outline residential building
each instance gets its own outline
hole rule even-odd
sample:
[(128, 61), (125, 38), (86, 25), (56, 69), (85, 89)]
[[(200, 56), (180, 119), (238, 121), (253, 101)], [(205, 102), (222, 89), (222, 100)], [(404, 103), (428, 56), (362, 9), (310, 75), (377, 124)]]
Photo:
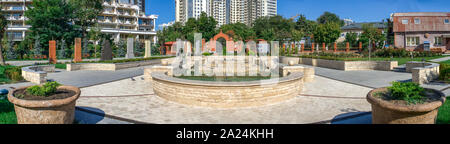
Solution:
[(2, 11), (4, 12), (5, 16), (8, 21), (7, 27), (8, 27), (6, 32), (8, 37), (14, 41), (21, 41), (25, 38), (26, 33), (31, 26), (28, 25), (24, 22), (28, 19), (23, 15), (25, 15), (25, 11), (29, 8), (27, 7), (32, 4), (32, 0), (0, 0), (0, 4), (2, 7)]
[(201, 14), (201, 13), (205, 12), (204, 13), (208, 14), (208, 16), (211, 16), (211, 6), (210, 6), (212, 2), (211, 0), (175, 0), (176, 10), (175, 12), (176, 16), (176, 21), (179, 22), (187, 22), (189, 18), (199, 18)]
[(354, 22), (352, 19), (345, 19), (343, 20), (345, 24), (345, 26), (355, 23)]
[[(106, 33), (111, 33), (114, 37), (115, 41), (131, 37), (141, 40), (151, 40), (154, 44), (156, 41), (156, 37), (155, 22), (158, 17), (157, 15), (145, 15), (145, 0), (104, 0), (104, 9), (103, 13), (99, 15), (98, 19), (99, 25), (102, 29), (101, 32)], [(8, 36), (13, 38), (14, 41), (22, 41), (29, 30), (30, 26), (25, 23), (27, 19), (25, 16), (25, 12), (32, 3), (32, 0), (0, 0), (0, 4), (1, 4), (8, 20), (8, 25), (7, 32)]]
[(450, 13), (446, 12), (414, 12), (412, 13), (395, 13), (391, 15), (391, 20), (393, 21), (394, 43), (395, 47), (400, 48), (405, 48), (408, 50), (424, 50), (424, 44), (430, 45), (430, 49), (440, 49), (443, 51), (450, 50)]
[(198, 18), (203, 11), (209, 16), (214, 17), (218, 23), (218, 27), (225, 24), (236, 23), (238, 22), (250, 25), (254, 22), (253, 21), (260, 17), (267, 16), (273, 16), (277, 15), (277, 0), (175, 0), (176, 8), (176, 22), (186, 22), (190, 18)]
[(386, 24), (382, 22), (367, 22), (365, 23), (353, 23), (346, 25), (342, 27), (341, 28), (341, 34), (337, 41), (338, 42), (344, 42), (347, 34), (350, 33), (355, 33), (359, 36), (360, 35), (364, 32), (363, 27), (365, 25), (371, 25), (376, 28), (381, 32), (384, 33), (386, 28), (387, 28)]

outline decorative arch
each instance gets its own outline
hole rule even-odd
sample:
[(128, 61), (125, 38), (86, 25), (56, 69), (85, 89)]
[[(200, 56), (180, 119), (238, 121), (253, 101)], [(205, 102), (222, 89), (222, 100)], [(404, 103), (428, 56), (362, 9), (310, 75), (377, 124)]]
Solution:
[(226, 34), (222, 32), (222, 29), (219, 33), (212, 38), (211, 37), (210, 44), (210, 48), (211, 48), (210, 50), (212, 51), (216, 51), (216, 43), (219, 38), (223, 38), (227, 41), (226, 42), (227, 51), (235, 51), (234, 41), (233, 38)]

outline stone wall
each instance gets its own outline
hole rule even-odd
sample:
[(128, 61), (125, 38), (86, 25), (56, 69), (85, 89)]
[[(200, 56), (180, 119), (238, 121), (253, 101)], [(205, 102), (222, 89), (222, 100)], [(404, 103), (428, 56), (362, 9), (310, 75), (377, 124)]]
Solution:
[(131, 62), (125, 63), (81, 63), (77, 63), (67, 64), (67, 71), (87, 70), (107, 71), (114, 71), (122, 69), (137, 67), (155, 64), (159, 63), (158, 61), (150, 60), (148, 61)]
[(304, 76), (303, 81), (306, 82), (310, 82), (314, 81), (315, 75), (315, 69), (311, 67), (295, 66), (281, 66), (280, 69), (280, 74), (282, 77), (287, 76), (292, 73), (294, 73), (298, 72), (303, 73)]
[(42, 84), (46, 82), (47, 81), (46, 77), (48, 72), (54, 72), (55, 70), (55, 66), (51, 65), (47, 66), (35, 66), (23, 67), (22, 70), (22, 77), (26, 80), (36, 84)]
[(285, 77), (279, 79), (279, 81), (270, 81), (262, 82), (258, 81), (238, 82), (219, 82), (195, 81), (175, 78), (168, 76), (162, 72), (153, 72), (152, 75), (153, 79), (152, 84), (155, 94), (167, 100), (183, 104), (194, 106), (221, 108), (226, 108), (249, 107), (260, 106), (282, 102), (296, 97), (301, 93), (303, 86), (303, 74), (298, 72), (292, 73)]
[(306, 58), (286, 57), (281, 57), (280, 62), (284, 64), (288, 64), (289, 61), (294, 61), (294, 63), (299, 64), (311, 65), (311, 66), (328, 68), (347, 71), (369, 70), (373, 70), (390, 71), (394, 69), (394, 67), (398, 67), (398, 62), (396, 61), (344, 61), (330, 60), (318, 59)]
[(411, 72), (412, 74), (412, 79), (414, 83), (423, 84), (428, 83), (438, 78), (440, 74), (440, 65), (435, 63), (431, 63), (415, 62), (409, 62), (406, 64), (407, 70), (407, 72)]

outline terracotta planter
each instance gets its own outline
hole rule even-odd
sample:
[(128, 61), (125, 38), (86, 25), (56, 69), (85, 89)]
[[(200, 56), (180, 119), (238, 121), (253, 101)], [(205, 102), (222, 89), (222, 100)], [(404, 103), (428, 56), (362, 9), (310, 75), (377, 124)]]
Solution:
[(368, 102), (372, 104), (372, 118), (373, 124), (435, 124), (439, 108), (444, 104), (445, 100), (445, 95), (441, 92), (436, 90), (430, 89), (426, 90), (431, 90), (436, 94), (440, 96), (440, 99), (433, 102), (423, 104), (411, 105), (403, 105), (395, 104), (391, 102), (374, 97), (373, 93), (379, 92), (383, 92), (387, 91), (387, 88), (381, 88), (370, 91), (367, 97)]
[(64, 99), (50, 100), (25, 100), (19, 99), (13, 96), (16, 91), (23, 90), (29, 87), (18, 88), (12, 91), (8, 94), (8, 100), (14, 104), (15, 110), (17, 117), (18, 124), (72, 124), (74, 121), (75, 107), (76, 101), (79, 97), (81, 92), (79, 88), (71, 86), (61, 86), (57, 88), (60, 89), (75, 91), (75, 95)]

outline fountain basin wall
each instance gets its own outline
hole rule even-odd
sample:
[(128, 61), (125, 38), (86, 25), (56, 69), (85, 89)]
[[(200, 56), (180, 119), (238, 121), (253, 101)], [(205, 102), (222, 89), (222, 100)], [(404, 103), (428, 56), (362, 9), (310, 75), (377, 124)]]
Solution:
[(172, 77), (167, 75), (167, 72), (155, 71), (151, 72), (152, 80), (152, 84), (155, 94), (164, 99), (174, 102), (187, 105), (204, 107), (221, 108), (253, 107), (279, 103), (296, 97), (302, 92), (303, 84), (303, 73), (299, 72), (294, 72), (284, 77), (278, 79), (278, 81), (272, 81), (275, 79), (260, 81), (234, 82), (221, 82), (201, 81), (189, 80)]

